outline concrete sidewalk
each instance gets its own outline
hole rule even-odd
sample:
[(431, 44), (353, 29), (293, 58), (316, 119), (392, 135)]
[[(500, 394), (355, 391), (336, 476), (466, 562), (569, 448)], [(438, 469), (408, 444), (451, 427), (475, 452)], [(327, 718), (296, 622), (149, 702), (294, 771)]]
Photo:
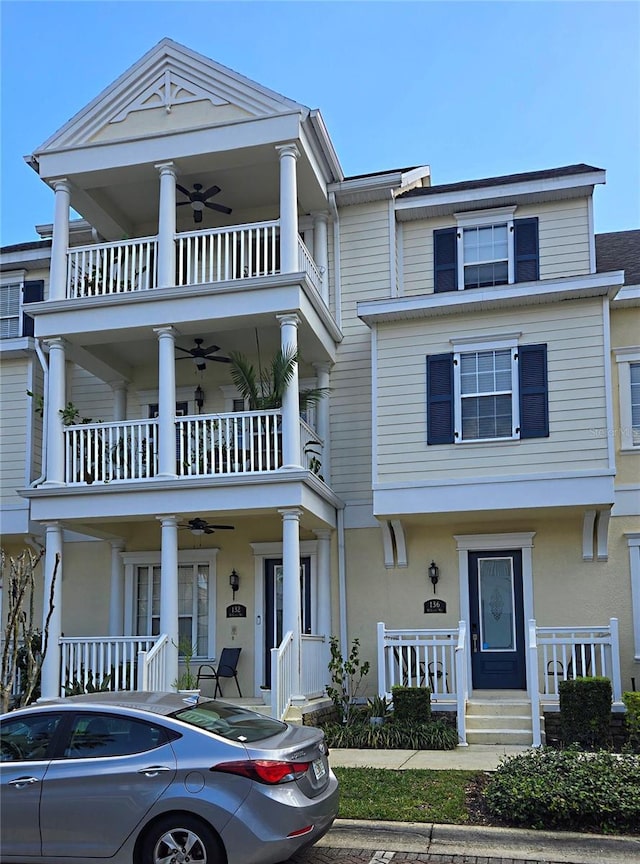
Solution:
[(446, 751), (426, 750), (384, 750), (362, 749), (331, 749), (329, 758), (332, 767), (365, 767), (386, 768), (398, 770), (415, 769), (446, 770), (495, 770), (502, 759), (507, 756), (523, 752), (531, 748), (526, 746), (508, 745), (479, 745), (475, 744)]

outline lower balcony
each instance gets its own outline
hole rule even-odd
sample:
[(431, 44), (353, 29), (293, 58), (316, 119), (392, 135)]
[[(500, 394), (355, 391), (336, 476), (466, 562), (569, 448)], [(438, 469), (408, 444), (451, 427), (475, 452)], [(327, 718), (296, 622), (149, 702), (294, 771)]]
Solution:
[[(175, 475), (190, 478), (230, 475), (272, 473), (283, 466), (282, 409), (178, 417), (175, 422)], [(70, 486), (150, 480), (158, 474), (159, 425), (156, 419), (73, 425), (65, 427), (65, 483)], [(307, 423), (300, 418), (299, 424), (301, 465), (322, 479), (322, 457), (323, 443)]]

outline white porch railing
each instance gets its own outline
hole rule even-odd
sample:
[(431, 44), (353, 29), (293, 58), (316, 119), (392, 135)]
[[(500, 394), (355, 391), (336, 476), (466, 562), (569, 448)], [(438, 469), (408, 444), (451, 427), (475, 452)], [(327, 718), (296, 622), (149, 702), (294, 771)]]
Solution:
[(138, 655), (136, 689), (141, 691), (167, 690), (166, 673), (166, 665), (169, 640), (167, 635), (163, 633), (149, 650), (139, 650)]
[(283, 719), (291, 703), (291, 699), (293, 676), (293, 633), (288, 630), (279, 646), (271, 649), (271, 716), (277, 719)]
[(59, 641), (60, 649), (60, 673), (61, 695), (65, 695), (65, 685), (72, 687), (76, 681), (86, 690), (87, 684), (97, 687), (104, 686), (110, 690), (136, 689), (137, 683), (136, 665), (139, 653), (150, 650), (161, 637), (61, 637)]
[(177, 250), (177, 285), (182, 286), (271, 275), (280, 273), (279, 221), (258, 222), (210, 230), (204, 230), (181, 233), (176, 236)]
[(132, 420), (109, 423), (92, 423), (69, 426), (64, 428), (66, 461), (65, 466), (65, 482), (69, 484), (137, 480), (152, 477), (157, 473), (157, 451), (155, 445), (157, 420)]
[(301, 272), (305, 272), (310, 281), (320, 294), (323, 280), (323, 274), (316, 264), (310, 252), (304, 243), (302, 238), (298, 237), (298, 247), (299, 267)]
[(157, 286), (156, 262), (157, 258), (157, 237), (146, 237), (133, 240), (112, 242), (80, 247), (72, 247), (67, 253), (67, 282), (66, 295), (67, 299), (116, 294), (132, 291), (146, 290)]
[(310, 635), (306, 634), (301, 636), (301, 685), (302, 695), (309, 699), (318, 698), (325, 694), (328, 674), (328, 661), (326, 649), (326, 637), (319, 635)]
[(392, 686), (431, 687), (432, 701), (455, 700), (458, 689), (458, 679), (459, 673), (456, 667), (456, 649), (459, 644), (459, 628), (430, 630), (409, 630), (387, 629), (382, 621), (377, 624), (378, 668), (378, 692), (390, 697)]

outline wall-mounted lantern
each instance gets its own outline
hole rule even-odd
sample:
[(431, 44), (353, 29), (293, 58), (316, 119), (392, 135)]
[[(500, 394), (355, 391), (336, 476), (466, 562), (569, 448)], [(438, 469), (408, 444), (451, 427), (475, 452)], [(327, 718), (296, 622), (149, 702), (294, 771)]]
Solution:
[(428, 569), (428, 575), (433, 585), (434, 591), (434, 595), (436, 592), (436, 586), (439, 580), (439, 569), (434, 560), (433, 559)]

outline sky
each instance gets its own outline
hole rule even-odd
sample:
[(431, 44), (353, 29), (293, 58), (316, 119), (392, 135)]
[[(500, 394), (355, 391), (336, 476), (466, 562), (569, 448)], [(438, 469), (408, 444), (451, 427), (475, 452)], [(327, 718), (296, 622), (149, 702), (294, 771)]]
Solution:
[(193, 0), (130, 0), (0, 0), (0, 138), (1, 152), (0, 245), (38, 240), (35, 225), (53, 221), (53, 193), (23, 160), (161, 39), (167, 36), (310, 108), (320, 109), (346, 176), (409, 166), (429, 165), (435, 184), (584, 163), (606, 169), (608, 182), (595, 193), (595, 226), (597, 233), (640, 228), (640, 1), (577, 2), (500, 0), (496, 2), (335, 0), (282, 2)]

